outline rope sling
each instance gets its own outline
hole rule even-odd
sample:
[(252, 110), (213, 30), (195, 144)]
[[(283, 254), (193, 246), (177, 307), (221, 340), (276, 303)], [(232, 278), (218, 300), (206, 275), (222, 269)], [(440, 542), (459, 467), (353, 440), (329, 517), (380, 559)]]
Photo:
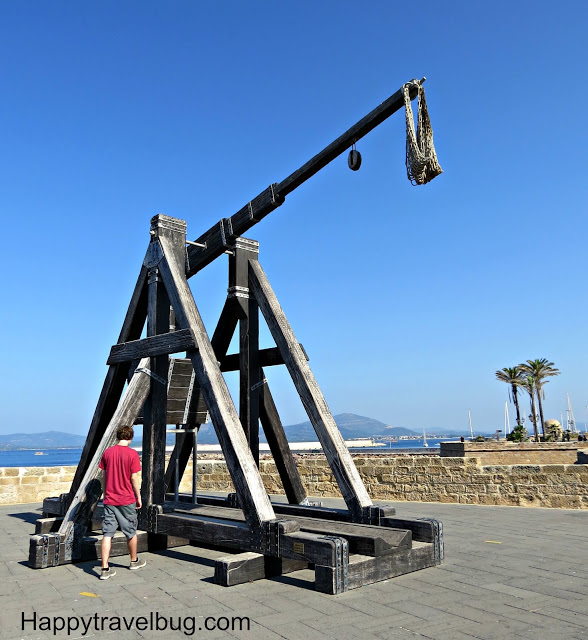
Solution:
[(428, 183), (443, 172), (438, 161), (433, 142), (433, 131), (431, 125), (426, 102), (424, 89), (421, 83), (418, 83), (418, 109), (417, 130), (415, 134), (414, 118), (409, 94), (409, 90), (415, 81), (403, 85), (403, 90), (406, 115), (406, 165), (408, 178), (413, 185), (420, 185)]

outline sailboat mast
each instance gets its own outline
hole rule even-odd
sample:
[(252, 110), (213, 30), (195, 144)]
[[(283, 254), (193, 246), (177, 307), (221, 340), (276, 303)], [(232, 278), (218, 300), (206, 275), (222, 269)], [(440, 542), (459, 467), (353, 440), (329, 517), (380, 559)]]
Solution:
[(505, 431), (506, 435), (510, 435), (510, 421), (508, 407), (508, 403), (509, 402), (505, 401)]
[(572, 407), (569, 395), (569, 393), (566, 393), (567, 397), (567, 403), (568, 405), (566, 421), (566, 430), (569, 430), (574, 433), (578, 432), (576, 425)]
[(473, 435), (472, 423), (471, 418), (471, 411), (469, 408), (468, 411), (469, 423), (471, 439), (473, 440), (474, 436)]

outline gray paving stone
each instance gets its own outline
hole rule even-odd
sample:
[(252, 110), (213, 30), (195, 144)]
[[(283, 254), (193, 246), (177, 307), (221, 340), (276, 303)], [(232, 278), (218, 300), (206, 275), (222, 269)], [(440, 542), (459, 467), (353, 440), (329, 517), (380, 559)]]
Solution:
[[(337, 596), (328, 596), (311, 591), (314, 578), (313, 570), (225, 589), (212, 583), (213, 559), (227, 553), (187, 546), (157, 554), (145, 554), (148, 564), (144, 571), (129, 573), (123, 560), (116, 560), (117, 576), (108, 582), (99, 582), (96, 562), (33, 571), (26, 566), (27, 537), (35, 529), (30, 522), (8, 514), (38, 512), (38, 505), (0, 507), (0, 528), (5, 543), (0, 551), (0, 611), (10, 625), (1, 624), (0, 639), (11, 640), (24, 636), (14, 624), (19, 622), (19, 611), (37, 611), (38, 615), (82, 615), (128, 613), (144, 616), (157, 609), (180, 615), (250, 615), (256, 640), (291, 640), (336, 638), (340, 640), (386, 640), (420, 638), (443, 640), (528, 638), (535, 640), (586, 638), (588, 581), (582, 568), (588, 565), (588, 512), (574, 511), (412, 503), (395, 503), (398, 513), (407, 517), (436, 517), (444, 522), (447, 560), (443, 566), (403, 576)], [(138, 639), (152, 637), (162, 640), (188, 636), (164, 632), (133, 632), (97, 633), (96, 638)], [(575, 552), (561, 553), (552, 543), (564, 528)], [(216, 631), (204, 635), (208, 640), (219, 638), (244, 638), (245, 633)], [(99, 594), (99, 599), (79, 596), (82, 591)], [(341, 506), (341, 501), (325, 500), (326, 505)], [(501, 545), (486, 544), (487, 539), (501, 540)], [(53, 635), (36, 632), (41, 640)]]

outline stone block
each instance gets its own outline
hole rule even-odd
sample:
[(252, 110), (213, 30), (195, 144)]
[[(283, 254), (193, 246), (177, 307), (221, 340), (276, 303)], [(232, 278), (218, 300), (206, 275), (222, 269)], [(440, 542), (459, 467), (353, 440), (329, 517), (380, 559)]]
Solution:
[(21, 468), (3, 468), (2, 471), (3, 476), (8, 477), (15, 477), (20, 475)]

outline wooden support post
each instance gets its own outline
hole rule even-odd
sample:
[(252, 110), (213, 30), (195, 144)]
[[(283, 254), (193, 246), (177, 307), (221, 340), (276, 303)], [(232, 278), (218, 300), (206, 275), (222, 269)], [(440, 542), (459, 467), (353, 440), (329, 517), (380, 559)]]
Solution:
[[(129, 369), (129, 363), (121, 363), (110, 366), (98, 401), (81, 457), (74, 476), (67, 500), (68, 506), (74, 498), (105, 431), (115, 412), (126, 382)], [(143, 265), (140, 272), (117, 343), (123, 343), (133, 340), (139, 339), (144, 326), (147, 313), (147, 267)]]
[[(142, 490), (143, 512), (150, 504), (163, 504), (165, 492), (165, 460), (168, 382), (169, 376), (169, 357), (165, 355), (151, 357), (150, 393), (145, 404), (143, 430), (142, 455)], [(157, 266), (152, 266), (149, 272), (149, 286), (147, 335), (150, 337), (169, 332), (169, 315), (170, 303)]]
[(273, 337), (280, 351), (311, 422), (354, 521), (363, 523), (366, 519), (366, 514), (373, 505), (319, 387), (281, 307), (262, 268), (258, 261), (250, 261), (249, 266), (251, 290), (255, 296)]
[(261, 370), (259, 364), (259, 313), (257, 303), (253, 297), (249, 295), (248, 266), (249, 260), (257, 260), (259, 245), (256, 241), (243, 238), (237, 238), (232, 249), (233, 253), (229, 258), (229, 280), (228, 299), (234, 298), (241, 310), (239, 325), (239, 363), (240, 377), (239, 416), (255, 462), (259, 467), (259, 402), (261, 379)]
[[(308, 504), (307, 495), (288, 443), (284, 429), (273, 399), (269, 386), (267, 382), (261, 387), (260, 408), (260, 416), (262, 425), (288, 501), (293, 504)], [(262, 370), (261, 377), (265, 378)]]
[(164, 257), (159, 265), (165, 286), (176, 315), (176, 323), (179, 328), (188, 328), (192, 331), (198, 350), (189, 353), (195, 373), (213, 422), (232, 480), (249, 523), (253, 527), (259, 527), (261, 523), (274, 519), (274, 513), (258, 469), (252, 456), (236, 411), (199, 313), (196, 306), (186, 278), (185, 222), (161, 215), (154, 218), (156, 233)]

